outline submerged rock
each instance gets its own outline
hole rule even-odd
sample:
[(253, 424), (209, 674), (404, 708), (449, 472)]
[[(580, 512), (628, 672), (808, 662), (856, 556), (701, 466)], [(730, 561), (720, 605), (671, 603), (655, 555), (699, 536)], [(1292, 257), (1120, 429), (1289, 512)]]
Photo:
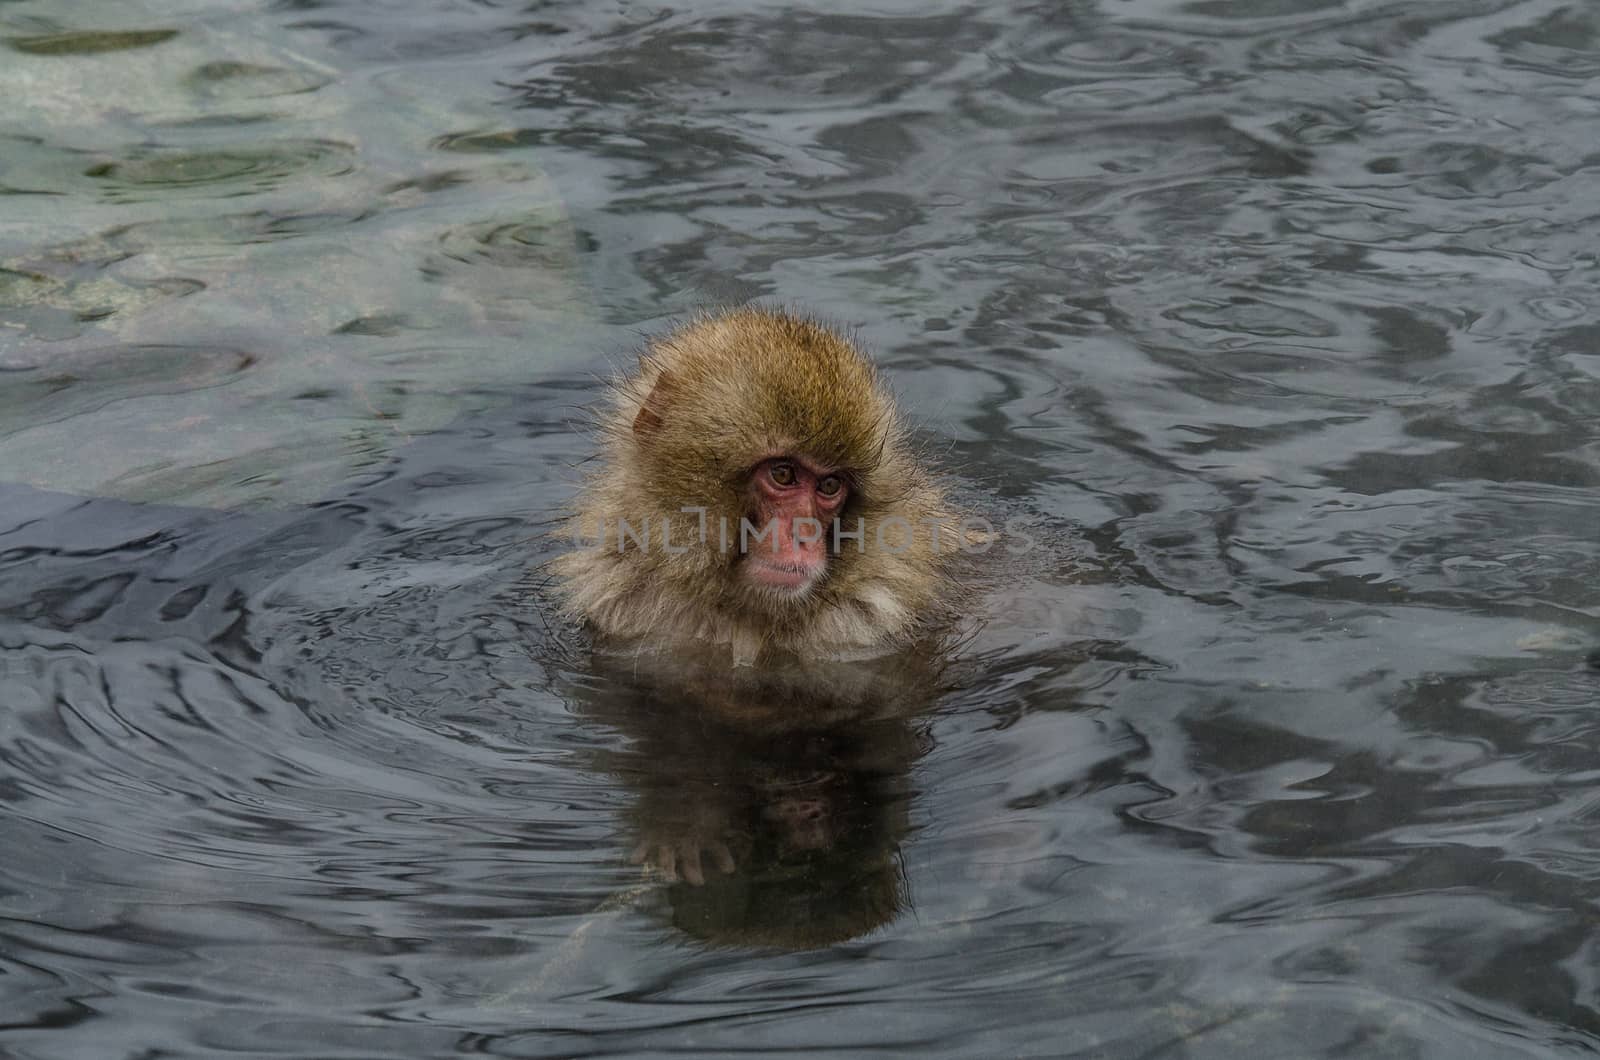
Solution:
[(518, 139), (500, 134), (487, 80), (481, 112), (449, 103), (472, 95), (459, 85), (429, 85), (429, 75), (460, 77), (444, 66), (363, 67), (322, 47), (316, 31), (287, 29), (283, 14), (233, 11), (217, 3), (83, 3), (7, 4), (0, 12), (0, 96), (9, 101), (0, 136), (0, 479), (69, 492), (217, 508), (309, 502), (410, 439), (496, 400), (505, 387), (545, 375), (590, 325), (576, 274), (576, 240), (556, 190)]

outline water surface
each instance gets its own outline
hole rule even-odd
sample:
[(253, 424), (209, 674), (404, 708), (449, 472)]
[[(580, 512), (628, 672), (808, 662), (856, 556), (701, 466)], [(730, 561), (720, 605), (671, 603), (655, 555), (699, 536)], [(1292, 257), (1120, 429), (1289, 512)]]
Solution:
[[(1557, 0), (1079, 2), (1062, 4), (693, 5), (15, 0), (0, 10), (0, 735), (0, 1051), (19, 1057), (861, 1056), (1543, 1056), (1599, 1049), (1600, 675), (1585, 659), (1600, 639), (1600, 13)], [(538, 593), (544, 526), (574, 486), (599, 378), (674, 313), (749, 300), (808, 306), (859, 330), (967, 496), (1037, 525), (1045, 546), (995, 592), (958, 687), (866, 723), (763, 737), (658, 698), (574, 652)], [(752, 840), (735, 872), (698, 886), (643, 877), (626, 856), (652, 826), (710, 808), (738, 819)]]

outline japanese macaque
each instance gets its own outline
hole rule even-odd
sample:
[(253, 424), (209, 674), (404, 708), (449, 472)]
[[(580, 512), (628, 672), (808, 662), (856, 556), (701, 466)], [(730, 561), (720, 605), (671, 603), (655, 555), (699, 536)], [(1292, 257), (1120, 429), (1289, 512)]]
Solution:
[[(873, 693), (859, 689), (878, 708), (869, 714), (849, 710), (843, 700), (828, 707), (784, 694), (766, 667), (725, 669), (728, 696), (707, 697), (700, 688), (678, 692), (664, 688), (654, 667), (637, 668), (631, 659), (597, 659), (603, 679), (573, 686), (574, 699), (586, 716), (627, 736), (594, 747), (592, 766), (614, 777), (631, 797), (621, 819), (625, 850), (660, 883), (675, 926), (707, 944), (805, 949), (825, 946), (872, 931), (908, 908), (911, 896), (899, 851), (911, 828), (914, 764), (933, 744), (919, 711), (930, 691), (911, 693), (913, 653), (899, 653)], [(732, 698), (771, 706), (769, 714), (729, 713)], [(836, 665), (875, 670), (882, 660)]]
[(957, 602), (953, 562), (961, 541), (958, 516), (913, 453), (891, 396), (871, 364), (848, 339), (816, 322), (777, 310), (739, 309), (700, 317), (649, 344), (635, 373), (619, 381), (614, 406), (603, 423), (601, 464), (580, 498), (569, 530), (583, 544), (553, 564), (565, 607), (610, 645), (644, 649), (695, 646), (726, 650), (735, 664), (751, 664), (780, 653), (803, 659), (861, 657), (911, 645), (949, 621)]

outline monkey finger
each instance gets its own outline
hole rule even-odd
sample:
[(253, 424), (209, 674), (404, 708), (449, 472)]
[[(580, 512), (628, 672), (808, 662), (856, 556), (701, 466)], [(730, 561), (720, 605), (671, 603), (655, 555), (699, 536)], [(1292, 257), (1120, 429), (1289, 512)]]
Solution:
[(722, 842), (713, 843), (711, 850), (716, 860), (717, 866), (724, 875), (732, 875), (736, 869), (736, 861), (728, 845)]
[(674, 882), (677, 878), (675, 872), (675, 854), (670, 845), (653, 843), (645, 841), (638, 844), (630, 854), (629, 863), (642, 866), (645, 870), (658, 872), (667, 882)]
[(697, 886), (703, 885), (705, 878), (702, 868), (700, 851), (698, 846), (692, 845), (685, 849), (682, 867), (684, 879), (691, 884)]

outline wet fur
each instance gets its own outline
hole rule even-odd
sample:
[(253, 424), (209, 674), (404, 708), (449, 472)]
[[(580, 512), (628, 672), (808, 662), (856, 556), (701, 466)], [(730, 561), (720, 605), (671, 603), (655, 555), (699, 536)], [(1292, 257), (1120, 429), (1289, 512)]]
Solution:
[[(587, 544), (558, 558), (551, 567), (566, 613), (586, 621), (608, 644), (620, 647), (726, 646), (737, 663), (784, 651), (803, 658), (869, 655), (904, 647), (948, 622), (956, 605), (953, 572), (959, 518), (913, 452), (891, 396), (875, 369), (849, 340), (830, 328), (790, 312), (738, 309), (699, 317), (648, 344), (636, 371), (617, 381), (611, 407), (601, 422), (601, 462), (578, 499), (567, 531)], [(750, 515), (748, 485), (750, 471), (761, 461), (785, 453), (844, 471), (851, 492), (838, 518), (847, 532), (866, 521), (865, 553), (845, 538), (819, 583), (798, 595), (759, 590), (737, 575), (739, 519)], [(649, 548), (628, 540), (619, 550), (617, 527), (623, 518), (636, 529), (649, 522)], [(897, 548), (877, 548), (876, 527), (893, 516), (911, 523), (909, 542), (892, 525), (885, 539)], [(661, 548), (661, 526), (670, 525), (672, 542), (689, 548), (678, 555)], [(706, 508), (706, 538), (699, 538), (700, 517), (683, 506)], [(725, 518), (729, 527), (729, 548), (721, 551), (718, 525)], [(938, 524), (942, 547), (936, 550), (931, 522)]]

